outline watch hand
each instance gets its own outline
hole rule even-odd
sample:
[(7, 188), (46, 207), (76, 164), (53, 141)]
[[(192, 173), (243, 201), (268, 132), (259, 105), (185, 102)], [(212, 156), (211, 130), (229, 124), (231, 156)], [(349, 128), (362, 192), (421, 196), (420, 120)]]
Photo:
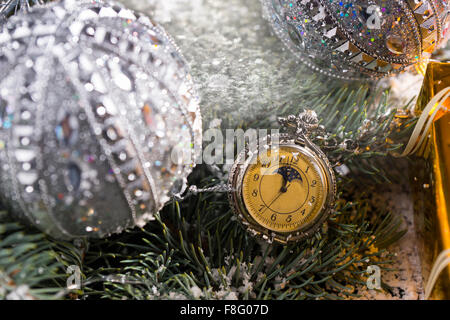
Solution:
[(292, 184), (290, 181), (282, 190), (283, 193), (285, 193), (289, 190), (288, 189)]
[(288, 185), (288, 182), (285, 180), (283, 185), (280, 191), (282, 193), (286, 193), (288, 188), (291, 184), (291, 183), (290, 181)]
[(283, 184), (280, 190), (280, 192), (284, 193), (285, 192), (287, 191), (283, 191), (286, 189), (287, 182), (288, 183), (287, 179), (283, 176)]
[[(285, 186), (282, 187), (280, 191), (277, 195), (272, 201), (265, 209), (261, 211), (261, 215), (262, 214), (269, 208), (279, 199), (282, 194), (286, 193), (288, 189), (291, 184), (292, 183), (290, 183)], [(284, 184), (286, 184), (285, 182)]]
[(269, 208), (270, 208), (270, 207), (283, 193), (281, 190), (277, 195), (272, 201), (265, 209), (261, 211), (261, 215), (262, 214)]

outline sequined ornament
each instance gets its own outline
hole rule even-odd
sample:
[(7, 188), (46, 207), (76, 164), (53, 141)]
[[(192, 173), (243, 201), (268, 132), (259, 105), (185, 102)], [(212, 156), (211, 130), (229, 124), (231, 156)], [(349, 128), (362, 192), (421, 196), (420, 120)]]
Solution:
[(148, 18), (131, 11), (113, 2), (66, 0), (41, 7), (35, 7), (27, 14), (20, 14), (10, 18), (0, 31), (0, 165), (0, 192), (12, 207), (13, 211), (52, 236), (59, 238), (89, 237), (98, 238), (149, 222), (175, 192), (183, 188), (195, 161), (194, 145), (201, 143), (201, 118), (196, 96), (185, 62), (173, 41), (160, 26), (156, 25)]
[(446, 40), (449, 18), (450, 5), (448, 0), (374, 0), (366, 1), (344, 0), (262, 0), (264, 6), (275, 32), (298, 58), (313, 69), (329, 76), (345, 79), (356, 79), (379, 78), (398, 72), (427, 58), (442, 43)]

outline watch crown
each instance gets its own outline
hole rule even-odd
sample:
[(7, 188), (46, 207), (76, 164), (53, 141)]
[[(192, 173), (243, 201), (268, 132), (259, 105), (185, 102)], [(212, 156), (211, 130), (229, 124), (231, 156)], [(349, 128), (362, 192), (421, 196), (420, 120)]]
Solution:
[(296, 121), (297, 117), (293, 115), (289, 115), (288, 117), (288, 121), (292, 122)]
[(305, 110), (304, 112), (299, 114), (298, 119), (298, 127), (302, 127), (308, 132), (315, 130), (318, 128), (319, 124), (318, 116), (314, 110)]
[(297, 135), (307, 135), (311, 132), (319, 128), (319, 122), (318, 117), (315, 111), (307, 109), (301, 113), (297, 116), (293, 115), (289, 115), (288, 117), (284, 118), (279, 118), (278, 120), (281, 125), (287, 128), (294, 128)]

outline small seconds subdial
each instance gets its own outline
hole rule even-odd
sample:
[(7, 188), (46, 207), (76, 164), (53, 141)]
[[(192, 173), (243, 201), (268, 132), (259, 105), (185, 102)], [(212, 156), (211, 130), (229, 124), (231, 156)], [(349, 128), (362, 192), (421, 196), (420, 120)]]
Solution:
[(314, 222), (322, 210), (325, 199), (326, 189), (326, 183), (320, 168), (314, 160), (306, 155), (299, 152), (296, 147), (288, 146), (282, 146), (276, 151), (269, 151), (257, 156), (256, 162), (248, 167), (244, 175), (242, 197), (251, 217), (260, 225), (272, 231), (287, 233), (300, 230)]

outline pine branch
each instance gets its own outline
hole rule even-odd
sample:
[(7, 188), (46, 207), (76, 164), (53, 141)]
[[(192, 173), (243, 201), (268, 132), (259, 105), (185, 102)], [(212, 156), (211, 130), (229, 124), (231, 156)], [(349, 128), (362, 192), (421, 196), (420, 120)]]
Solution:
[[(271, 107), (277, 111), (275, 117), (273, 110), (262, 112), (253, 122), (242, 124), (242, 129), (255, 128), (279, 129), (276, 116), (285, 116), (291, 114), (296, 114), (305, 109), (311, 109), (316, 111), (323, 127), (324, 133), (319, 134), (315, 142), (325, 151), (331, 160), (339, 165), (344, 164), (356, 175), (364, 175), (378, 182), (389, 182), (395, 174), (390, 166), (386, 166), (386, 162), (394, 153), (401, 153), (402, 148), (412, 132), (417, 119), (412, 117), (407, 120), (396, 118), (398, 111), (409, 109), (409, 104), (404, 106), (389, 106), (388, 101), (389, 91), (377, 91), (368, 84), (356, 87), (353, 82), (334, 89), (330, 89), (329, 95), (312, 97), (304, 97), (294, 106), (290, 103), (278, 102)], [(301, 102), (307, 100), (307, 104)]]
[(85, 261), (98, 261), (100, 252), (106, 247), (110, 251), (127, 253), (120, 256), (101, 257), (117, 272), (116, 278), (125, 279), (125, 283), (112, 282), (97, 286), (85, 288), (85, 293), (91, 296), (96, 293), (105, 298), (154, 299), (181, 298), (221, 299), (226, 298), (253, 299), (257, 298), (276, 299), (304, 299), (315, 298), (338, 299), (355, 295), (356, 288), (365, 284), (365, 271), (369, 265), (378, 265), (386, 270), (392, 258), (385, 248), (405, 234), (401, 229), (401, 220), (386, 212), (374, 213), (369, 212), (368, 200), (362, 199), (356, 204), (351, 204), (343, 199), (338, 203), (336, 213), (331, 219), (327, 230), (322, 230), (312, 239), (298, 245), (283, 246), (279, 245), (268, 245), (250, 237), (236, 222), (223, 195), (202, 195), (181, 205), (176, 202), (162, 212), (155, 224), (150, 225), (142, 231), (136, 230), (127, 234), (120, 242), (108, 240), (96, 243)]
[[(26, 228), (17, 222), (13, 222), (6, 212), (2, 211), (0, 214), (0, 299), (55, 299), (64, 296), (64, 288), (67, 277), (65, 273), (65, 265), (70, 264), (68, 256), (63, 258), (62, 252), (58, 252), (56, 243), (47, 239), (44, 234)], [(73, 255), (72, 249), (68, 254)]]

